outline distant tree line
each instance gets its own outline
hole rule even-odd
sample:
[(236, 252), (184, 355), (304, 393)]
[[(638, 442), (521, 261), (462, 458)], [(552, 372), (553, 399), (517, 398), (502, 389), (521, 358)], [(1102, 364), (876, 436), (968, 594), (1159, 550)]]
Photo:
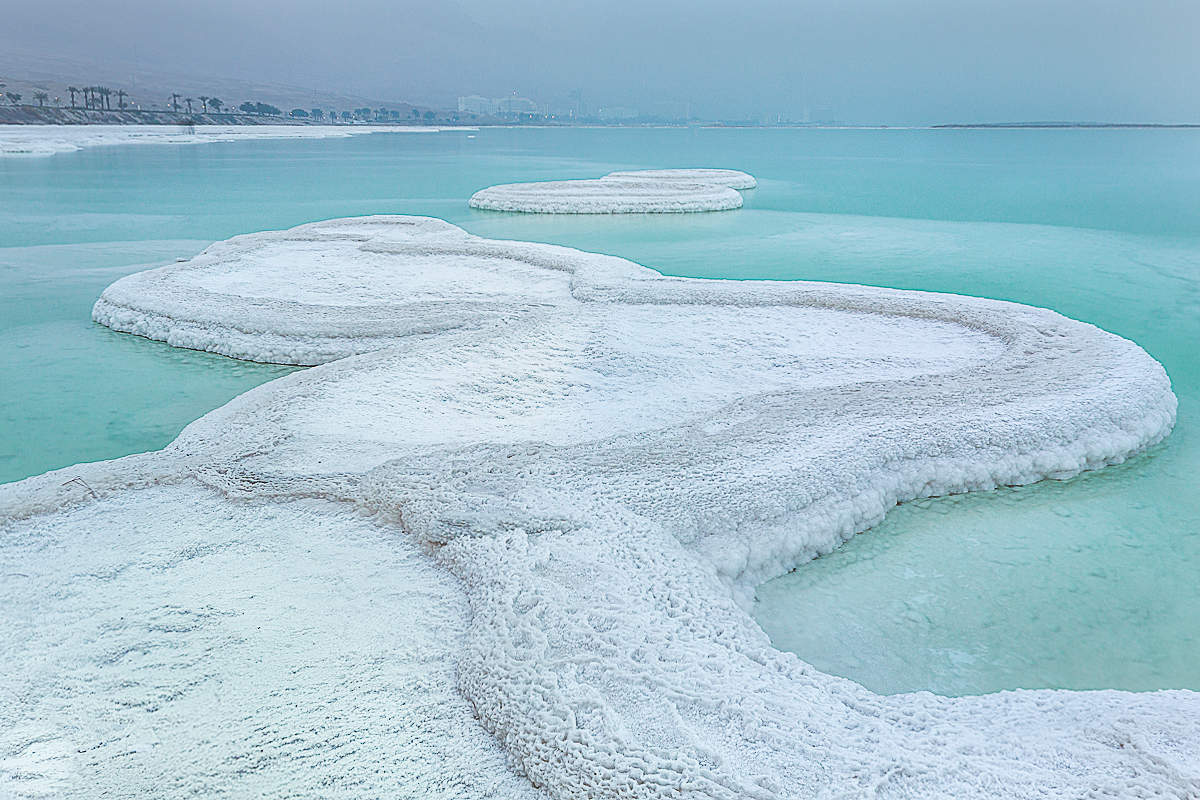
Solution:
[[(398, 109), (361, 107), (351, 110), (334, 110), (293, 108), (287, 115), (292, 118), (349, 122), (398, 122), (406, 120), (432, 122), (437, 119), (436, 111), (411, 108), (406, 115)], [(128, 94), (124, 89), (114, 89), (100, 85), (88, 86), (68, 86), (70, 108), (104, 111), (112, 111), (115, 97), (117, 110), (126, 110)], [(168, 98), (168, 108), (177, 113), (184, 111), (189, 115), (193, 113), (195, 103), (199, 102), (202, 113), (220, 113), (227, 106), (219, 97), (200, 95), (195, 99), (173, 91)], [(245, 101), (236, 110), (249, 115), (282, 117), (286, 113), (277, 106), (257, 101)], [(24, 95), (7, 90), (3, 96), (13, 106), (20, 105)], [(46, 91), (35, 91), (32, 98), (43, 108), (50, 97)], [(450, 119), (457, 121), (461, 115), (457, 113), (450, 113)], [(55, 96), (54, 105), (60, 108), (61, 100)]]
[(242, 103), (238, 108), (243, 112), (249, 114), (254, 114), (266, 116), (283, 116), (283, 111), (277, 107), (272, 105), (259, 102), (252, 102), (248, 101)]

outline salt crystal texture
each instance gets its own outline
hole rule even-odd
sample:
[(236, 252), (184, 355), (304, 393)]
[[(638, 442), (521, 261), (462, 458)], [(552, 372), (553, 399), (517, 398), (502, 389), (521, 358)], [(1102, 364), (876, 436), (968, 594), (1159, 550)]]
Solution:
[(290, 351), (336, 361), (258, 387), (193, 423), (164, 451), (67, 469), (1, 487), (0, 676), (0, 786), (15, 796), (282, 795), (305, 797), (902, 798), (1189, 797), (1200, 796), (1200, 693), (1034, 690), (953, 699), (922, 693), (882, 697), (774, 649), (746, 611), (757, 584), (832, 549), (906, 499), (1059, 478), (1118, 462), (1166, 437), (1177, 404), (1163, 368), (1132, 342), (1044, 309), (969, 297), (823, 283), (672, 279), (620, 259), (550, 246), (481, 240), (440, 221), (376, 216), (231, 239), (191, 262), (118, 282), (97, 305), (100, 320), (116, 313), (145, 334), (272, 361)]

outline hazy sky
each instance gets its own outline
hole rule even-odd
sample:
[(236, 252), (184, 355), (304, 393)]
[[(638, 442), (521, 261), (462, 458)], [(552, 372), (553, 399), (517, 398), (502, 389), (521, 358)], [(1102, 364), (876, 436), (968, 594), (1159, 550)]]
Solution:
[(657, 103), (690, 103), (694, 112), (709, 117), (778, 114), (799, 118), (806, 107), (848, 121), (893, 123), (990, 120), (1200, 120), (1200, 0), (743, 0), (425, 0), (52, 0), (0, 0), (0, 46), (93, 60), (122, 59), (141, 67), (302, 85), (384, 99), (451, 105), (458, 94), (500, 95), (515, 92), (548, 102), (578, 87), (589, 105), (620, 105), (652, 110)]

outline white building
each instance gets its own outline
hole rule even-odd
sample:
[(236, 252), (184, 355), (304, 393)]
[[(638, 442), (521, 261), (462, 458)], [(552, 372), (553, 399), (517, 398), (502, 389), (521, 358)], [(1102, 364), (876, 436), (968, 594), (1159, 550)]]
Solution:
[(598, 111), (598, 116), (603, 120), (609, 121), (618, 120), (627, 120), (637, 118), (640, 112), (636, 109), (617, 106), (610, 106), (606, 107), (601, 107)]
[(494, 115), (497, 111), (497, 101), (478, 95), (458, 97), (458, 111), (482, 115)]
[(531, 99), (524, 97), (513, 95), (502, 98), (496, 99), (497, 112), (501, 114), (513, 114), (538, 113), (538, 105)]

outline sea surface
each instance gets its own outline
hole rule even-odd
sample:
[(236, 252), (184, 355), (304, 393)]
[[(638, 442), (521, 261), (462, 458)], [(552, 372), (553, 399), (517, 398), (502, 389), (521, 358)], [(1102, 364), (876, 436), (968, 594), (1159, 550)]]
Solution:
[[(0, 159), (0, 481), (13, 481), (48, 470), (162, 447), (191, 421), (253, 386), (290, 372), (292, 368), (244, 363), (111, 332), (89, 321), (90, 305), (107, 284), (129, 272), (193, 255), (214, 239), (333, 217), (377, 213), (430, 214), (485, 236), (546, 241), (621, 255), (674, 275), (732, 278), (812, 279), (964, 293), (1045, 306), (1133, 339), (1165, 365), (1180, 399), (1178, 428), (1167, 442), (1125, 464), (1068, 481), (908, 503), (836, 552), (760, 587), (754, 615), (776, 644), (820, 668), (888, 693), (925, 689), (953, 696), (1012, 688), (1200, 688), (1200, 234), (1200, 130), (1025, 130), (485, 129), (437, 134), (377, 134), (344, 139), (102, 147), (39, 159)], [(740, 212), (646, 217), (539, 217), (472, 211), (465, 201), (474, 190), (499, 182), (597, 176), (612, 170), (687, 166), (729, 167), (753, 172), (761, 181)]]

